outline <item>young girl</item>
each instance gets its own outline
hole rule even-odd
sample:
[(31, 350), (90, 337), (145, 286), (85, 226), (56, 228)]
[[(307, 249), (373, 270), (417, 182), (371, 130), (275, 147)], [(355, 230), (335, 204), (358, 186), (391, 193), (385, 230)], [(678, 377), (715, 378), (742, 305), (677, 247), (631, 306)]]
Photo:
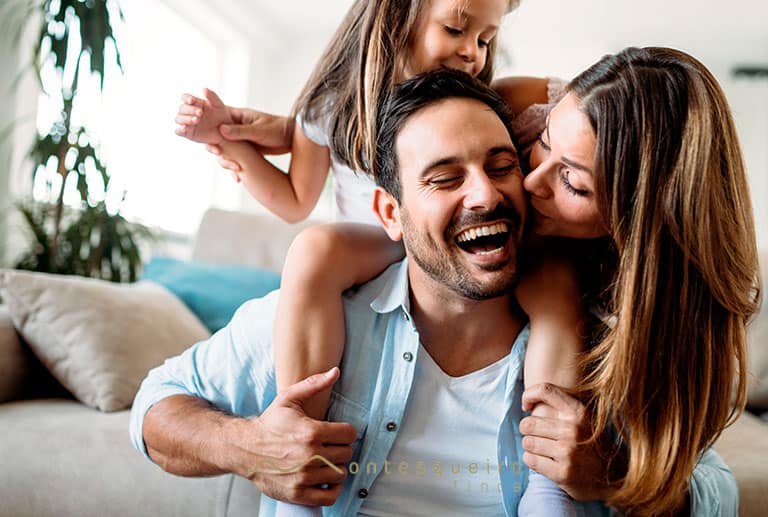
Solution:
[[(301, 234), (292, 245), (285, 263), (275, 333), (275, 361), (278, 390), (339, 364), (345, 339), (342, 292), (377, 275), (388, 265), (402, 257), (402, 247), (391, 242), (379, 228), (372, 211), (373, 180), (367, 175), (353, 170), (367, 170), (366, 156), (372, 156), (369, 146), (375, 139), (375, 110), (380, 99), (393, 84), (425, 71), (446, 67), (462, 70), (488, 83), (492, 76), (495, 36), (503, 14), (518, 4), (507, 0), (392, 0), (378, 1), (358, 0), (350, 9), (293, 108), (297, 121), (291, 144), (291, 163), (287, 174), (270, 164), (251, 143), (225, 140), (229, 124), (242, 122), (243, 113), (226, 106), (212, 91), (205, 90), (205, 100), (186, 95), (177, 120), (180, 135), (207, 144), (226, 161), (251, 194), (282, 219), (292, 223), (306, 218), (318, 200), (330, 166), (334, 174), (339, 219), (343, 221), (367, 222), (376, 226), (343, 223), (314, 227)], [(574, 362), (581, 347), (578, 303), (569, 298), (568, 309), (552, 321), (549, 309), (538, 324), (533, 324), (525, 373), (526, 385), (547, 382), (573, 388), (578, 378)], [(515, 110), (546, 94), (546, 81), (526, 81), (506, 86), (515, 89)], [(556, 493), (547, 512), (575, 516), (570, 499), (550, 481), (539, 480)], [(313, 418), (324, 418), (329, 401), (330, 390), (310, 401), (304, 409)], [(300, 508), (280, 503), (277, 515), (299, 514)], [(276, 142), (284, 127), (276, 124)], [(538, 482), (532, 475), (531, 487)]]

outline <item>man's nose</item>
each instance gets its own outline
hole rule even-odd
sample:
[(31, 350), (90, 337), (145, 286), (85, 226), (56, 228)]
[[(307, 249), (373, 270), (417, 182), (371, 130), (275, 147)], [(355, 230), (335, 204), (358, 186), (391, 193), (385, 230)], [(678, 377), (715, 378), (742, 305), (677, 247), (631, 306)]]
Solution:
[(550, 183), (551, 169), (545, 160), (524, 178), (523, 185), (525, 190), (533, 196), (541, 198), (549, 198), (552, 194), (552, 189)]
[(504, 198), (502, 193), (494, 182), (488, 176), (484, 171), (478, 171), (470, 174), (468, 179), (465, 181), (466, 193), (464, 197), (464, 208), (468, 210), (476, 210), (483, 211), (495, 209)]

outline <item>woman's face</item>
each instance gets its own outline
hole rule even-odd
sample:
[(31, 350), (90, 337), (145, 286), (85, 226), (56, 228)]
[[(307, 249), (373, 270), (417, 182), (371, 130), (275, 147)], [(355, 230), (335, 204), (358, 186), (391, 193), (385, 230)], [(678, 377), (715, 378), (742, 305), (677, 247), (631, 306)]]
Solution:
[(532, 229), (535, 234), (585, 239), (607, 235), (607, 230), (598, 211), (595, 194), (594, 159), (596, 140), (595, 134), (586, 115), (580, 110), (578, 100), (572, 93), (568, 93), (551, 112), (545, 129), (533, 147), (530, 158), (531, 171), (524, 180), (524, 186), (530, 195), (533, 223)]
[(495, 37), (502, 18), (508, 6), (508, 0), (429, 0), (416, 23), (415, 36), (407, 53), (407, 59), (403, 73), (405, 79), (424, 72), (445, 68), (462, 70), (476, 77), (485, 66), (488, 55), (488, 44)]

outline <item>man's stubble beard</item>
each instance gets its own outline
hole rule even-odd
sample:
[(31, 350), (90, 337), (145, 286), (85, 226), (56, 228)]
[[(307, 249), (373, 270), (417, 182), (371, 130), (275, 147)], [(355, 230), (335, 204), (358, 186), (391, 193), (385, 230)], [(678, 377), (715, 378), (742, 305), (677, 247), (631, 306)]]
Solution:
[[(460, 257), (461, 252), (457, 247), (450, 244), (456, 222), (447, 229), (443, 238), (448, 245), (448, 253), (442, 253), (443, 247), (436, 242), (429, 233), (420, 231), (412, 222), (406, 209), (400, 206), (404, 245), (410, 258), (434, 281), (449, 288), (462, 297), (477, 301), (492, 299), (509, 294), (518, 281), (517, 268), (519, 245), (519, 217), (516, 213), (510, 231), (511, 239), (516, 241), (511, 259), (483, 269), (490, 272), (504, 270), (513, 261), (514, 266), (508, 275), (491, 282), (487, 285), (475, 278), (464, 265)], [(486, 221), (495, 220), (494, 215), (484, 215)], [(483, 221), (482, 216), (478, 223)]]

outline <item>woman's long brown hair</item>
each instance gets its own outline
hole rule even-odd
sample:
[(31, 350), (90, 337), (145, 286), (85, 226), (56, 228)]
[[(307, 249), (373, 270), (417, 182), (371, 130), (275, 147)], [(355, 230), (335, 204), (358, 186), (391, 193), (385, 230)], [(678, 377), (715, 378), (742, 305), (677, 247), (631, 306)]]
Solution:
[(587, 356), (585, 386), (595, 412), (595, 437), (614, 424), (628, 445), (628, 470), (616, 494), (606, 502), (633, 515), (662, 515), (672, 510), (686, 490), (700, 455), (743, 410), (746, 396), (746, 325), (759, 306), (760, 294), (755, 232), (746, 172), (732, 116), (718, 83), (704, 65), (683, 52), (661, 48), (631, 48), (604, 58), (574, 79), (568, 87), (578, 98), (596, 133), (595, 176), (598, 206), (611, 236), (617, 257), (616, 270), (610, 287), (608, 312), (615, 322)]

